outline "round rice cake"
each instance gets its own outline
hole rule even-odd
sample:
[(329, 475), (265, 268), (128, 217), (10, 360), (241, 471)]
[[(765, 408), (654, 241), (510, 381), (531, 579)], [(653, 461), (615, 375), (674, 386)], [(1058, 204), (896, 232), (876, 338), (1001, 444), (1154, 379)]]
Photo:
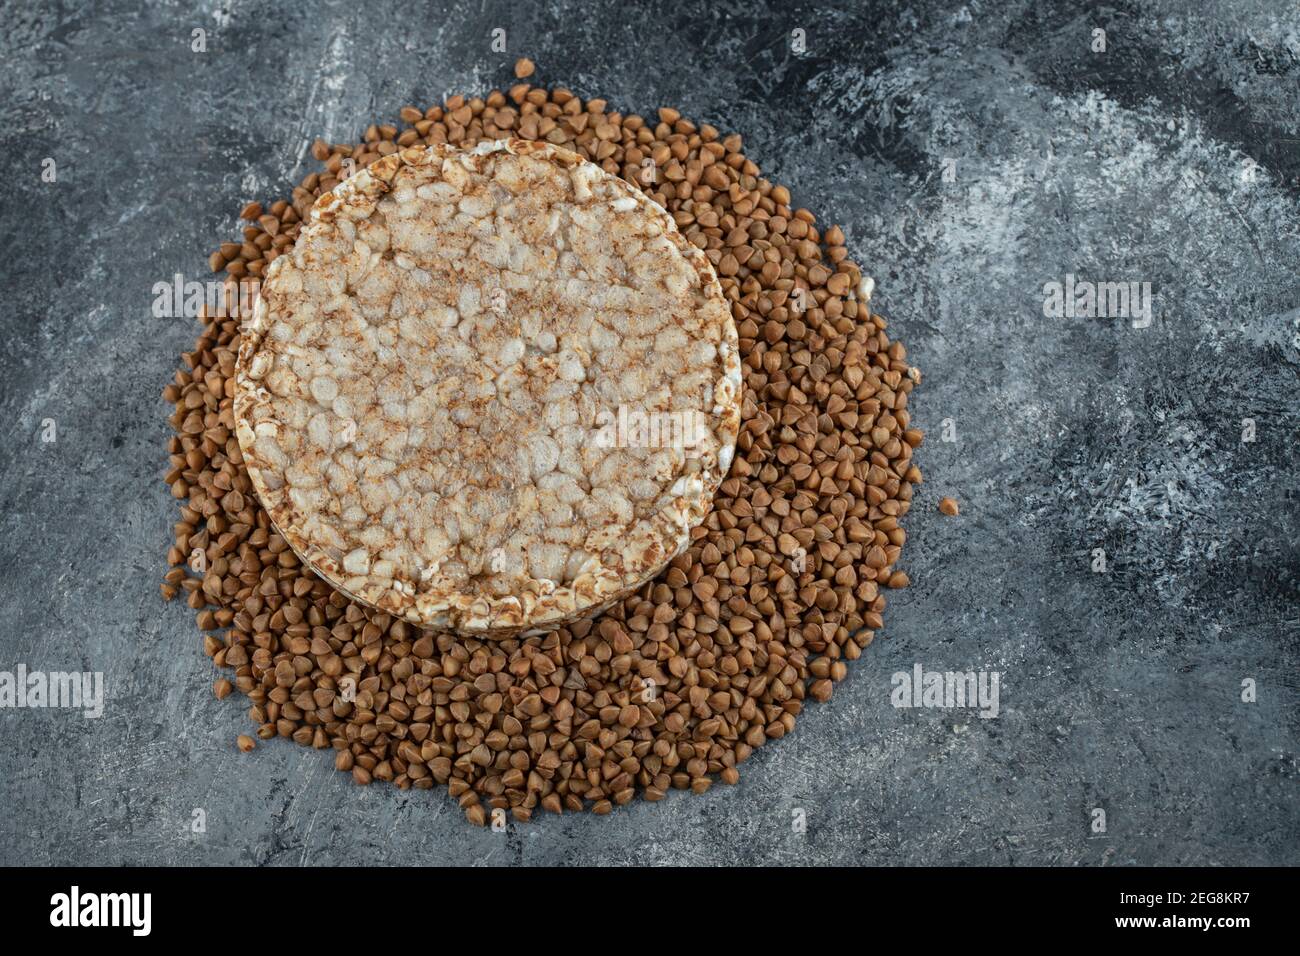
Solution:
[(253, 314), (242, 329), (234, 398), (237, 437), (255, 490), (279, 533), (310, 567), (345, 594), (422, 626), (479, 636), (506, 636), (574, 621), (631, 594), (685, 548), (731, 464), (739, 428), (741, 382), (737, 333), (716, 275), (704, 253), (681, 237), (670, 215), (632, 186), (570, 152), (542, 143), (503, 139), (465, 151), (443, 146), (409, 148), (382, 158), (318, 199), (293, 248), (270, 264)]

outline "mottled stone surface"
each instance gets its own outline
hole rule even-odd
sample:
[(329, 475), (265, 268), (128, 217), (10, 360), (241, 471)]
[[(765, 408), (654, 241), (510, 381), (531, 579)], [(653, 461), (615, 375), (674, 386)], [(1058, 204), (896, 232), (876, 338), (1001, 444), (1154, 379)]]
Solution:
[[(991, 3), (843, 4), (474, 3), (459, 10), (383, 2), (27, 3), (6, 6), (0, 45), (0, 136), (9, 170), (2, 216), (0, 386), (0, 668), (103, 671), (109, 700), (99, 720), (60, 710), (0, 710), (0, 863), (797, 863), (1296, 864), (1300, 834), (1297, 776), (1300, 491), (1295, 451), (1300, 425), (1300, 12), (1275, 0)], [(839, 222), (878, 288), (876, 302), (926, 374), (912, 407), (929, 438), (918, 454), (925, 473), (902, 562), (915, 584), (892, 601), (883, 631), (827, 705), (810, 707), (793, 736), (764, 748), (744, 768), (739, 786), (620, 809), (608, 818), (567, 815), (498, 833), (470, 828), (446, 793), (354, 787), (326, 755), (278, 741), (243, 756), (233, 738), (250, 727), (238, 698), (217, 702), (190, 610), (157, 595), (175, 506), (162, 482), (168, 426), (159, 391), (196, 332), (191, 321), (152, 316), (152, 285), (177, 273), (200, 279), (213, 242), (235, 236), (241, 203), (284, 195), (313, 165), (306, 147), (315, 136), (347, 141), (405, 104), (504, 85), (521, 54), (537, 60), (540, 78), (642, 113), (665, 103), (746, 139), (748, 153), (824, 222)], [(891, 674), (926, 667), (1001, 673), (1000, 716), (890, 706)], [(1151, 283), (1153, 321), (1044, 317), (1044, 284), (1067, 279)], [(961, 499), (960, 518), (938, 515), (941, 494)], [(191, 52), (193, 29), (207, 30), (207, 53)], [(1107, 811), (1106, 833), (1090, 832), (1095, 807)], [(506, 29), (507, 54), (490, 49), (496, 27)], [(206, 811), (207, 833), (190, 831), (195, 808)], [(1107, 572), (1092, 572), (1094, 548), (1106, 549)], [(792, 30), (805, 30), (806, 52), (791, 52)], [(45, 158), (56, 161), (57, 183), (41, 181)]]

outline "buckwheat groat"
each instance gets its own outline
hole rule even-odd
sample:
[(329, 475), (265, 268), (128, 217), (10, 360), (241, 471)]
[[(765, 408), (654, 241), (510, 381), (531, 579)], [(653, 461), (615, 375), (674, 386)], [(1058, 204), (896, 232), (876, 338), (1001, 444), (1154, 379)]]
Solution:
[(235, 394), (237, 434), (254, 487), (279, 532), (318, 573), (354, 597), (422, 625), (493, 636), (549, 627), (589, 614), (632, 592), (684, 548), (732, 461), (740, 418), (740, 367), (732, 315), (706, 256), (681, 237), (668, 214), (626, 183), (568, 152), (536, 142), (489, 142), (469, 152), (439, 146), (403, 150), (375, 163), (318, 200), (294, 247), (269, 268), (254, 315), (242, 330)]

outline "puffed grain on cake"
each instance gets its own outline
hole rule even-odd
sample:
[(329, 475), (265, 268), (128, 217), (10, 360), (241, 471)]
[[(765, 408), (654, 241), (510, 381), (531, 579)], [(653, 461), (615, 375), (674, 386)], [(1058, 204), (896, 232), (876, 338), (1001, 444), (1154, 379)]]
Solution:
[[(590, 614), (633, 592), (686, 547), (732, 460), (739, 426), (741, 381), (736, 328), (708, 257), (681, 237), (668, 213), (631, 186), (574, 154), (546, 144), (502, 139), (465, 151), (438, 145), (394, 152), (318, 199), (294, 247), (268, 269), (256, 309), (244, 328), (236, 373), (236, 431), (254, 487), (276, 527), (304, 561), (347, 594), (423, 626), (496, 637), (556, 625)], [(632, 414), (678, 426), (632, 439), (615, 428)]]

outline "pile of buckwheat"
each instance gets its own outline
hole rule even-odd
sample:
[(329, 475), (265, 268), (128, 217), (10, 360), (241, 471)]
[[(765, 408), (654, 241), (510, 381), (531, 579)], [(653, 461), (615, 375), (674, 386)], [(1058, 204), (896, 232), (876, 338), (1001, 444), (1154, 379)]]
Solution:
[[(314, 143), (313, 154), (326, 168), (303, 179), (288, 201), (246, 205), (243, 242), (224, 243), (209, 262), (231, 285), (255, 283), (272, 260), (290, 248), (315, 199), (348, 173), (408, 145), (444, 143), (468, 147), (488, 138), (542, 140), (573, 151), (645, 190), (714, 264), (739, 332), (744, 380), (742, 423), (735, 460), (691, 546), (639, 592), (599, 617), (542, 636), (484, 641), (426, 632), (347, 599), (300, 565), (255, 498), (234, 432), (232, 403), (240, 318), (226, 306), (203, 314), (204, 330), (163, 394), (175, 407), (167, 480), (181, 508), (162, 593), (168, 600), (184, 590), (214, 663), (235, 673), (213, 685), (218, 697), (244, 692), (260, 739), (283, 737), (335, 753), (335, 766), (365, 785), (376, 779), (426, 790), (443, 783), (476, 825), (498, 809), (526, 821), (536, 809), (605, 812), (638, 796), (659, 801), (671, 787), (703, 793), (717, 780), (733, 784), (754, 748), (791, 732), (808, 696), (823, 702), (882, 625), (883, 590), (909, 584), (896, 565), (906, 535), (899, 524), (922, 477), (911, 459), (923, 436), (909, 425), (908, 396), (920, 376), (868, 306), (871, 284), (849, 258), (838, 226), (820, 232), (810, 211), (793, 207), (787, 188), (769, 183), (742, 151), (742, 140), (660, 108), (656, 120), (608, 111), (606, 102), (520, 83), (506, 92), (400, 112), (406, 127), (370, 126), (358, 146)], [(516, 76), (531, 75), (532, 62), (519, 61)]]

